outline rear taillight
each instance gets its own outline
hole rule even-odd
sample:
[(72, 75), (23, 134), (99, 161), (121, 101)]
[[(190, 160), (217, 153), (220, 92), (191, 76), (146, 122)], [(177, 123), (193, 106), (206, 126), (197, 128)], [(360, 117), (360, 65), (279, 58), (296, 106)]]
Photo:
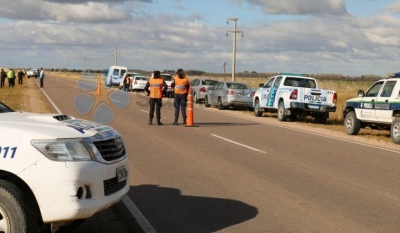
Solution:
[(229, 90), (227, 91), (227, 95), (234, 95), (237, 93), (235, 91)]
[(332, 101), (335, 105), (337, 102), (337, 93), (334, 93), (333, 96), (333, 101)]
[(205, 87), (201, 87), (200, 90), (200, 92), (206, 92), (206, 88)]
[(293, 89), (290, 95), (290, 99), (297, 99), (298, 94), (298, 90), (297, 89)]

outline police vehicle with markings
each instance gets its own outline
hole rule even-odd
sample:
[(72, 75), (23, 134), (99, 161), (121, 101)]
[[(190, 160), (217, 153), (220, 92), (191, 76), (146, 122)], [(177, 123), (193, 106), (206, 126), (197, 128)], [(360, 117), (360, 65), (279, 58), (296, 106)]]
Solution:
[(253, 97), (254, 116), (258, 117), (262, 116), (263, 112), (278, 112), (278, 121), (285, 121), (288, 119), (304, 118), (307, 116), (312, 116), (318, 122), (325, 123), (329, 116), (329, 112), (336, 112), (337, 93), (333, 90), (327, 90), (318, 88), (317, 81), (313, 78), (305, 76), (301, 74), (281, 73), (280, 74), (272, 77), (264, 84), (260, 84)]
[(67, 115), (17, 112), (0, 102), (0, 127), (1, 131), (0, 140), (0, 232), (12, 233), (49, 232), (55, 232), (61, 229), (74, 228), (86, 219), (120, 201), (127, 193), (129, 189), (128, 174), (128, 158), (121, 135), (114, 129), (108, 126), (80, 119)]
[(362, 90), (358, 90), (358, 97), (346, 101), (344, 111), (343, 109), (344, 124), (345, 132), (349, 135), (357, 135), (360, 129), (368, 127), (374, 129), (390, 130), (393, 143), (400, 144), (400, 73), (395, 73), (392, 77), (379, 80), (372, 85), (366, 93)]

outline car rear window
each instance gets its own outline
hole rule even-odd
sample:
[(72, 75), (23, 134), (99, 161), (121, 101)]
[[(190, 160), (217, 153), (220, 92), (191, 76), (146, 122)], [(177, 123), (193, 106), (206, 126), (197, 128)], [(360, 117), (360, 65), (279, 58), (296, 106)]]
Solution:
[(219, 81), (211, 80), (204, 80), (203, 83), (203, 85), (213, 85)]
[(247, 89), (250, 88), (246, 85), (242, 84), (231, 83), (227, 83), (227, 87), (231, 89)]
[(164, 80), (167, 81), (172, 81), (172, 76), (168, 75), (161, 75)]
[(145, 77), (136, 77), (136, 80), (145, 80), (146, 82), (147, 78)]

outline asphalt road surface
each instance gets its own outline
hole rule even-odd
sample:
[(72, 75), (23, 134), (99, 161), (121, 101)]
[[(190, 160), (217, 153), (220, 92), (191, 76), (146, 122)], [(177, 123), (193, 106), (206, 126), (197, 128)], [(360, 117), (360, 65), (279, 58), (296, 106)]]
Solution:
[[(284, 127), (268, 123), (272, 119), (259, 118), (236, 111), (205, 108), (201, 105), (194, 107), (194, 127), (174, 126), (172, 99), (165, 99), (162, 114), (163, 126), (147, 125), (148, 119), (147, 97), (139, 93), (130, 93), (128, 106), (122, 110), (115, 107), (121, 100), (109, 100), (119, 95), (115, 89), (103, 88), (100, 94), (95, 91), (84, 91), (75, 81), (46, 75), (44, 90), (61, 112), (80, 118), (92, 120), (96, 118), (96, 110), (100, 105), (95, 105), (88, 114), (81, 114), (77, 111), (76, 96), (84, 94), (110, 106), (115, 114), (115, 120), (109, 124), (121, 133), (130, 158), (130, 191), (128, 196), (151, 226), (146, 232), (202, 233), (211, 232), (366, 232), (400, 232), (400, 187), (398, 183), (400, 175), (400, 152), (302, 131), (292, 128), (290, 122), (286, 122)], [(118, 232), (141, 232), (142, 220), (132, 215), (122, 202), (115, 206), (92, 217), (80, 227), (79, 232)]]

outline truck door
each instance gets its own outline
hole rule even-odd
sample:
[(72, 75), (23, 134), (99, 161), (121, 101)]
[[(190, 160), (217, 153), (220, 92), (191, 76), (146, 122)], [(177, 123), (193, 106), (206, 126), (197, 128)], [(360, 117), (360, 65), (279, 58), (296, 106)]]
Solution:
[(384, 85), (377, 99), (376, 98), (375, 109), (375, 114), (377, 119), (381, 121), (388, 122), (392, 122), (392, 112), (390, 106), (390, 99), (391, 99), (399, 96), (395, 96), (394, 97), (395, 93), (393, 93), (394, 88), (396, 85), (397, 81), (387, 81)]
[(363, 120), (370, 120), (374, 121), (376, 120), (375, 109), (376, 100), (377, 100), (379, 92), (384, 82), (380, 81), (381, 82), (376, 82), (367, 92), (360, 102), (359, 102), (356, 110), (360, 114), (356, 114)]
[(268, 101), (271, 88), (276, 78), (277, 77), (274, 77), (270, 79), (262, 88), (260, 104), (260, 107), (268, 107)]
[(283, 78), (284, 77), (281, 76), (277, 77), (274, 83), (269, 92), (268, 99), (268, 107), (273, 107), (274, 105), (275, 100), (276, 98), (276, 94), (281, 82)]

